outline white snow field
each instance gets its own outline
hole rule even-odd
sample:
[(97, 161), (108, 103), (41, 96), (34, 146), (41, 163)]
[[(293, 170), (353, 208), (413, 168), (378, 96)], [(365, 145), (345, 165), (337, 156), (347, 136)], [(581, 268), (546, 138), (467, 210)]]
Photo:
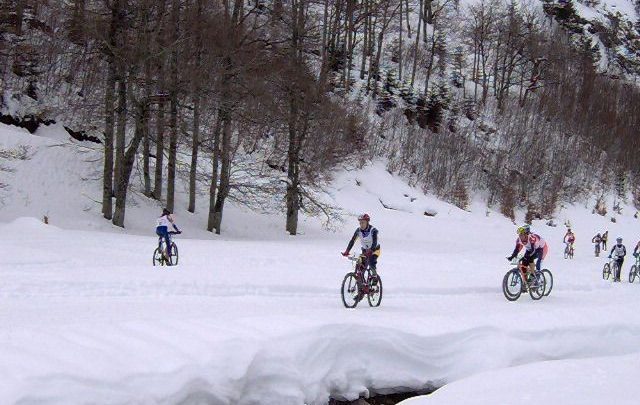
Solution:
[[(317, 219), (304, 219), (299, 237), (285, 236), (282, 215), (259, 215), (231, 205), (225, 215), (225, 233), (217, 238), (201, 229), (205, 223), (205, 205), (193, 217), (182, 208), (175, 213), (184, 232), (176, 241), (181, 251), (178, 267), (152, 267), (152, 254), (157, 242), (153, 220), (161, 207), (134, 193), (127, 214), (127, 231), (114, 228), (100, 218), (100, 191), (98, 153), (68, 142), (55, 127), (34, 135), (1, 125), (0, 148), (9, 149), (31, 144), (30, 159), (6, 162), (15, 172), (0, 174), (9, 187), (0, 192), (0, 404), (326, 404), (330, 397), (340, 399), (448, 385), (432, 395), (408, 403), (473, 403), (512, 404), (541, 400), (557, 404), (626, 403), (637, 397), (638, 387), (632, 383), (640, 371), (640, 284), (615, 284), (602, 280), (601, 269), (605, 259), (593, 257), (590, 239), (596, 231), (609, 229), (611, 238), (622, 234), (630, 252), (640, 236), (632, 208), (626, 208), (615, 224), (580, 205), (560, 211), (557, 222), (570, 220), (578, 238), (575, 260), (562, 259), (564, 226), (550, 227), (536, 221), (533, 228), (552, 244), (547, 266), (556, 278), (551, 295), (535, 303), (527, 295), (508, 303), (501, 291), (502, 277), (510, 267), (505, 258), (513, 249), (516, 225), (476, 201), (468, 213), (426, 195), (386, 172), (382, 163), (338, 175), (331, 187), (335, 204), (344, 210), (345, 222), (334, 232), (323, 230)], [(355, 213), (367, 211), (380, 231), (383, 252), (378, 265), (385, 289), (381, 307), (371, 309), (364, 301), (354, 311), (343, 308), (338, 289), (350, 263), (339, 255), (356, 226)], [(49, 215), (51, 225), (41, 223), (44, 214)], [(435, 217), (424, 216), (424, 211), (437, 212)], [(181, 193), (178, 206), (187, 206)], [(624, 279), (632, 262), (625, 263)]]

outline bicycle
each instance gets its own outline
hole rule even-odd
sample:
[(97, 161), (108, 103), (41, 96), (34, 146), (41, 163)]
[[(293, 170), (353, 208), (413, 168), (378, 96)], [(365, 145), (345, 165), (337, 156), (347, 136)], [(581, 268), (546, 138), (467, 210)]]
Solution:
[(573, 259), (574, 255), (574, 250), (573, 245), (569, 243), (565, 243), (566, 246), (564, 252), (564, 259)]
[[(528, 274), (528, 266), (523, 264), (521, 259), (515, 259), (511, 264), (517, 266), (506, 273), (503, 279), (503, 293), (506, 299), (510, 301), (514, 301), (518, 300), (523, 292), (528, 292), (530, 296), (533, 300), (540, 300), (543, 296), (547, 295), (551, 292), (552, 284), (547, 292), (546, 277), (543, 271), (537, 271), (532, 274)], [(552, 283), (553, 281), (550, 271), (546, 270)]]
[(608, 281), (611, 277), (613, 271), (613, 280), (615, 283), (616, 279), (616, 278), (619, 279), (619, 277), (615, 277), (620, 275), (620, 270), (618, 267), (617, 261), (617, 257), (613, 255), (613, 257), (608, 258), (608, 262), (603, 266), (603, 279)]
[(373, 276), (370, 269), (368, 267), (366, 255), (362, 254), (358, 256), (354, 255), (347, 258), (354, 263), (354, 270), (345, 275), (342, 285), (341, 291), (343, 304), (347, 308), (355, 308), (366, 294), (370, 307), (377, 307), (381, 304), (383, 288), (381, 279), (379, 275)]
[(636, 278), (640, 281), (640, 255), (636, 256), (635, 257), (635, 262), (632, 266), (629, 273), (629, 281), (630, 283), (634, 283)]
[(158, 242), (158, 246), (155, 250), (153, 256), (153, 265), (156, 266), (156, 265), (163, 266), (165, 265), (170, 266), (177, 265), (179, 260), (179, 254), (177, 246), (173, 240), (172, 236), (176, 234), (180, 234), (181, 232), (168, 231), (171, 250), (171, 255), (169, 256), (166, 249), (164, 237), (160, 235)]
[(598, 257), (599, 257), (600, 252), (601, 250), (600, 246), (600, 242), (599, 242), (595, 244), (595, 256)]

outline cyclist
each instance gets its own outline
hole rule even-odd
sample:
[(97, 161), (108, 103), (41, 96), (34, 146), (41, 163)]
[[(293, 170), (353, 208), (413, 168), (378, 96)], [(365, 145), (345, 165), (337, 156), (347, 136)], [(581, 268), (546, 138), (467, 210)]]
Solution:
[(637, 258), (640, 254), (640, 242), (638, 242), (635, 247), (634, 249), (633, 256)]
[(374, 284), (377, 283), (377, 261), (381, 251), (380, 245), (378, 241), (378, 230), (370, 224), (370, 216), (366, 213), (358, 216), (359, 226), (354, 233), (346, 249), (342, 254), (345, 257), (349, 256), (350, 252), (354, 245), (357, 239), (360, 239), (362, 253), (366, 256), (370, 270), (374, 279)]
[(598, 233), (592, 238), (592, 242), (594, 245), (595, 251), (597, 257), (599, 255), (600, 247), (602, 243), (602, 237), (600, 233)]
[(575, 235), (572, 231), (571, 228), (568, 228), (566, 233), (563, 239), (563, 241), (571, 251), (573, 247), (575, 240)]
[(541, 271), (541, 265), (542, 261), (546, 256), (548, 252), (548, 245), (540, 236), (531, 232), (529, 224), (518, 227), (517, 232), (518, 236), (514, 250), (511, 255), (507, 257), (507, 260), (512, 261), (524, 247), (525, 253), (522, 259), (523, 264), (528, 267), (528, 276), (532, 273)]
[(602, 249), (606, 251), (607, 249), (608, 234), (608, 230), (604, 232), (601, 237)]
[(172, 226), (176, 233), (180, 234), (181, 232), (177, 226), (174, 222), (173, 216), (167, 208), (163, 208), (162, 215), (157, 219), (156, 234), (160, 237), (164, 238), (166, 246), (168, 256), (171, 257), (171, 245), (169, 231), (169, 226)]
[(620, 275), (622, 267), (624, 262), (624, 258), (626, 255), (626, 247), (622, 244), (623, 240), (620, 236), (616, 240), (616, 245), (614, 245), (608, 257), (610, 260), (614, 255), (616, 260), (617, 270), (615, 275), (614, 273), (614, 282), (620, 282)]

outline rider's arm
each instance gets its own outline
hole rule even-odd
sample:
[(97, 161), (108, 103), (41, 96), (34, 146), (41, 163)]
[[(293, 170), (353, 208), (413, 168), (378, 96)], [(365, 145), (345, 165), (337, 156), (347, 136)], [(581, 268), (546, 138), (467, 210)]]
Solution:
[(373, 228), (372, 231), (372, 249), (377, 249), (378, 245), (378, 232), (377, 228)]
[(520, 248), (520, 244), (516, 243), (516, 245), (510, 257), (508, 258), (512, 259), (514, 258), (518, 255)]
[(346, 252), (350, 252), (354, 245), (358, 237), (358, 230), (356, 230), (353, 235), (347, 247)]
[(172, 225), (174, 229), (176, 232), (180, 232), (180, 231), (176, 224), (174, 223), (172, 223)]

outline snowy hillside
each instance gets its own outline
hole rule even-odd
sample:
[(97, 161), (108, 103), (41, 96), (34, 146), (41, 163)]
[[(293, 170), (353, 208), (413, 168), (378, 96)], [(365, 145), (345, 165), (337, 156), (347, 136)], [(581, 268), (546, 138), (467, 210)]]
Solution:
[[(515, 225), (478, 201), (466, 212), (425, 194), (388, 173), (380, 162), (337, 176), (330, 188), (331, 199), (344, 213), (344, 222), (335, 232), (325, 230), (317, 219), (305, 218), (297, 238), (282, 233), (282, 214), (257, 214), (233, 206), (222, 238), (201, 230), (202, 220), (176, 210), (177, 221), (186, 231), (176, 239), (181, 255), (178, 267), (153, 267), (150, 260), (157, 241), (152, 228), (160, 206), (141, 196), (133, 197), (124, 231), (101, 218), (99, 205), (100, 183), (91, 169), (95, 152), (68, 140), (56, 127), (34, 134), (4, 126), (0, 135), (0, 150), (29, 150), (6, 164), (13, 172), (4, 172), (0, 226), (3, 237), (0, 282), (0, 402), (51, 404), (89, 403), (130, 404), (326, 404), (330, 398), (351, 400), (379, 393), (413, 391), (448, 385), (425, 399), (426, 403), (494, 403), (505, 380), (517, 404), (529, 394), (553, 403), (576, 404), (609, 396), (612, 386), (604, 381), (635, 371), (638, 354), (640, 286), (601, 280), (604, 258), (594, 259), (590, 239), (595, 232), (608, 229), (611, 236), (622, 235), (630, 251), (638, 238), (638, 224), (630, 207), (615, 215), (616, 221), (590, 213), (592, 205), (564, 207), (557, 215), (557, 228), (535, 220), (533, 229), (550, 242), (551, 252), (545, 264), (556, 276), (551, 295), (536, 302), (525, 296), (515, 303), (505, 301), (501, 291), (502, 277), (510, 267), (504, 258), (513, 249)], [(350, 264), (339, 255), (356, 226), (355, 213), (369, 212), (380, 231), (382, 250), (379, 267), (385, 289), (381, 307), (370, 308), (363, 302), (354, 311), (343, 308), (338, 289)], [(569, 220), (577, 236), (576, 259), (562, 259), (564, 222)], [(595, 382), (579, 395), (567, 396), (570, 388), (557, 384), (560, 375), (569, 382)], [(613, 387), (620, 404), (632, 397), (616, 383)], [(533, 373), (533, 384), (516, 384)], [(632, 259), (628, 258), (623, 273), (624, 280)], [(487, 396), (477, 396), (480, 385)], [(41, 221), (48, 214), (50, 225)]]

